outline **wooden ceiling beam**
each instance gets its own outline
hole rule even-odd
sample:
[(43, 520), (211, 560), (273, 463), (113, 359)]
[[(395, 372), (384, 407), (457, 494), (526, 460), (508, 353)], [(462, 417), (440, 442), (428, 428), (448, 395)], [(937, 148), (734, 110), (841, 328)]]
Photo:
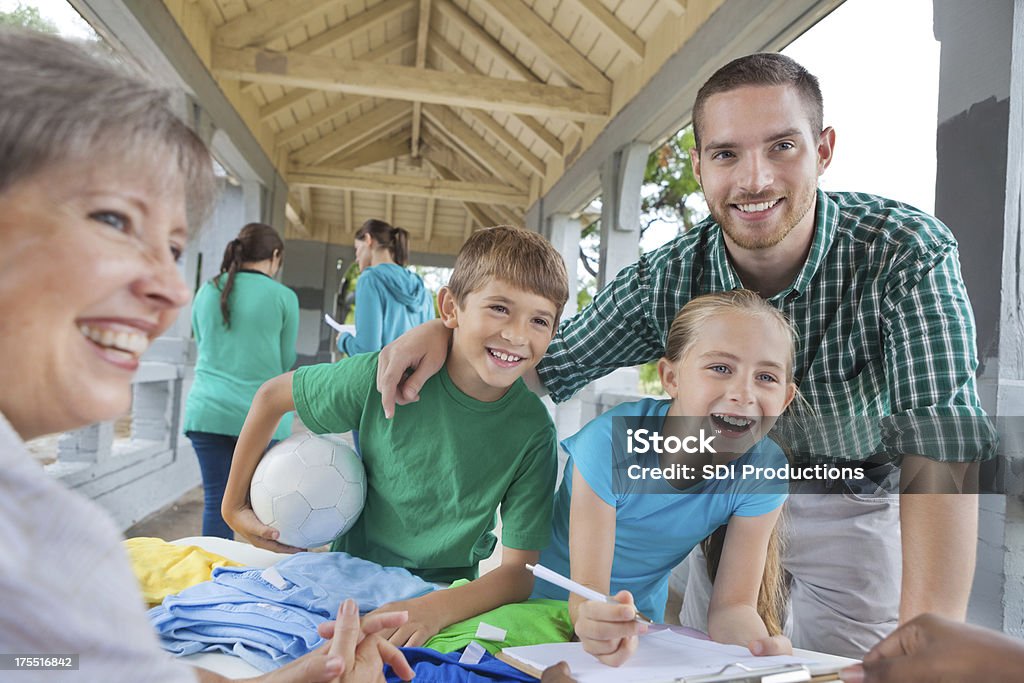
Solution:
[(414, 4), (409, 0), (385, 0), (384, 2), (353, 16), (300, 44), (293, 46), (290, 51), (313, 55), (322, 54), (328, 51), (337, 45), (364, 34), (376, 26), (412, 8)]
[(294, 193), (290, 193), (285, 208), (286, 218), (293, 229), (305, 236), (310, 236), (310, 231), (308, 227), (310, 215), (302, 209), (299, 198)]
[(261, 43), (265, 44), (304, 23), (310, 16), (322, 11), (329, 0), (270, 0), (262, 5), (221, 25), (214, 34), (213, 40), (215, 44), (236, 48)]
[(406, 102), (395, 101), (385, 103), (338, 130), (301, 149), (294, 151), (290, 156), (293, 162), (305, 166), (312, 166), (355, 146), (367, 139), (379, 134), (409, 114), (411, 108)]
[[(456, 150), (451, 143), (445, 140), (439, 135), (425, 134), (424, 157), (432, 162), (456, 173), (457, 179), (475, 182), (485, 182), (494, 177), (486, 170), (477, 164), (475, 160)], [(428, 129), (428, 134), (433, 132)]]
[(643, 41), (624, 24), (599, 0), (569, 0), (574, 3), (587, 15), (606, 29), (604, 35), (614, 40), (625, 53), (634, 61), (643, 61), (645, 53), (645, 46)]
[[(462, 55), (456, 48), (449, 43), (439, 34), (432, 32), (431, 49), (436, 53), (452, 64), (455, 68), (464, 73), (480, 73), (476, 66)], [(516, 118), (532, 133), (555, 154), (560, 157), (564, 155), (564, 146), (559, 138), (551, 133), (538, 121), (532, 117), (524, 115), (510, 114)]]
[[(419, 0), (419, 8), (415, 65), (416, 69), (424, 69), (426, 64), (427, 47), (429, 38), (430, 12), (431, 0)], [(422, 103), (418, 101), (413, 104), (412, 129), (410, 143), (411, 156), (415, 158), (419, 156), (420, 134), (422, 110)]]
[[(474, 42), (510, 71), (528, 82), (541, 83), (541, 79), (522, 63), (518, 58), (487, 32), (469, 16), (456, 6), (449, 0), (434, 0), (434, 6), (440, 14), (452, 22)], [(520, 117), (527, 128), (531, 129), (539, 138), (544, 139), (546, 128), (536, 120)], [(548, 133), (545, 141), (559, 157), (564, 156), (564, 150), (555, 136)], [(569, 122), (572, 126), (582, 133), (582, 126), (577, 122)], [(469, 73), (480, 73), (474, 65), (473, 69), (462, 69)]]
[(301, 166), (291, 166), (288, 176), (289, 184), (295, 186), (304, 185), (388, 194), (427, 197), (460, 201), (481, 202), (525, 208), (528, 201), (527, 194), (504, 185), (493, 183), (471, 183), (416, 176), (407, 176)]
[[(542, 175), (546, 175), (546, 165), (544, 161), (534, 154), (501, 124), (484, 111), (468, 109), (467, 111), (473, 119), (478, 121), (494, 135), (524, 162)], [(432, 31), (431, 49), (454, 64), (460, 71), (472, 73), (476, 73), (476, 68), (460, 54), (438, 34)]]
[(283, 147), (296, 138), (300, 137), (306, 132), (333, 118), (356, 111), (362, 104), (372, 100), (372, 98), (361, 96), (344, 96), (334, 103), (315, 113), (311, 116), (301, 120), (294, 125), (281, 130), (275, 137), (275, 147)]
[(544, 57), (551, 67), (563, 75), (567, 80), (589, 91), (604, 93), (610, 92), (612, 85), (610, 80), (595, 66), (574, 48), (571, 43), (533, 11), (531, 7), (521, 0), (482, 0), (491, 10), (492, 15), (505, 29), (514, 32), (520, 40), (529, 45)]
[(466, 113), (500, 141), (517, 157), (536, 172), (542, 176), (546, 175), (547, 171), (545, 162), (534, 154), (500, 123), (482, 110), (465, 109)]
[(483, 138), (450, 109), (433, 105), (424, 105), (424, 115), (443, 131), (445, 135), (478, 161), (495, 175), (520, 189), (525, 189), (529, 187), (528, 177), (501, 155)]
[[(478, 203), (463, 201), (463, 205), (469, 215), (482, 227), (486, 227), (496, 225), (501, 222), (494, 211), (493, 207)], [(447, 181), (458, 182), (459, 180), (456, 174), (433, 159), (426, 157), (429, 164), (442, 179)], [(463, 239), (468, 239), (472, 227), (467, 224), (467, 231)]]
[(510, 71), (516, 74), (525, 81), (539, 83), (543, 81), (536, 75), (514, 55), (450, 0), (434, 0), (434, 6), (440, 14), (454, 24)]
[(497, 110), (580, 120), (604, 120), (610, 112), (610, 97), (607, 93), (591, 92), (570, 88), (505, 80), (475, 75), (420, 70), (410, 67), (341, 60), (332, 57), (291, 53), (277, 53), (255, 48), (237, 49), (215, 47), (213, 51), (213, 71), (226, 77), (287, 86), (311, 88), (393, 99)]
[(665, 6), (668, 11), (677, 16), (680, 16), (684, 14), (687, 8), (687, 0), (661, 0), (661, 4)]
[(424, 241), (428, 243), (431, 241), (433, 235), (436, 204), (436, 199), (432, 197), (427, 199), (426, 214), (424, 222)]
[(408, 153), (410, 133), (409, 129), (405, 128), (399, 132), (383, 139), (372, 140), (360, 147), (355, 148), (341, 158), (331, 160), (330, 167), (339, 168), (348, 170), (357, 168), (382, 161), (396, 158)]
[[(269, 102), (260, 109), (259, 116), (262, 121), (267, 121), (278, 114), (319, 91), (302, 88), (295, 88), (281, 97)], [(369, 62), (383, 61), (413, 45), (415, 41), (415, 34), (409, 32), (387, 42), (363, 55), (358, 59)]]

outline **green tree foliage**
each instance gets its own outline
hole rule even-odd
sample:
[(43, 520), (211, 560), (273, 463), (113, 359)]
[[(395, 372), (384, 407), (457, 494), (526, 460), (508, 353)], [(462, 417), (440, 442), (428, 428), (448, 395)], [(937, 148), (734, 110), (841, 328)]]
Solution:
[[(648, 158), (642, 187), (641, 218), (640, 232), (642, 237), (655, 221), (677, 225), (680, 234), (692, 228), (706, 213), (700, 193), (700, 187), (694, 175), (689, 153), (694, 144), (692, 126), (687, 126), (650, 154)], [(600, 218), (597, 218), (582, 229), (580, 248), (580, 262), (591, 277), (580, 283), (578, 301), (580, 310), (591, 301), (596, 289), (600, 226)], [(641, 252), (638, 245), (638, 257)]]
[(700, 191), (700, 187), (694, 175), (689, 152), (694, 145), (693, 127), (687, 126), (649, 156), (645, 172), (642, 205), (644, 229), (656, 220), (679, 224), (681, 233), (691, 229), (702, 215), (701, 211), (693, 206), (693, 199)]
[(16, 9), (9, 12), (0, 11), (0, 25), (17, 26), (45, 33), (53, 34), (57, 34), (58, 30), (55, 24), (40, 15), (38, 8), (30, 6), (26, 6), (19, 3)]

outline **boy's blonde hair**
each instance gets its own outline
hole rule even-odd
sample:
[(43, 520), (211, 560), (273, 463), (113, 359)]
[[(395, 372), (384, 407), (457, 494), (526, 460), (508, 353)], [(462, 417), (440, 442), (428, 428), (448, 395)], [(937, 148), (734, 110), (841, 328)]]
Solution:
[(551, 243), (538, 233), (506, 225), (499, 225), (474, 232), (459, 251), (448, 288), (456, 301), (461, 307), (470, 293), (483, 288), (489, 280), (499, 280), (547, 299), (556, 306), (556, 325), (568, 298), (568, 278), (564, 261)]
[[(751, 290), (738, 289), (704, 295), (691, 299), (679, 312), (671, 324), (666, 343), (665, 358), (674, 362), (681, 359), (697, 339), (706, 322), (722, 313), (739, 312), (777, 324), (786, 334), (789, 344), (787, 355), (787, 382), (793, 382), (793, 369), (796, 346), (796, 331), (788, 319), (759, 295)], [(782, 633), (786, 595), (783, 571), (781, 563), (782, 540), (777, 526), (772, 531), (767, 548), (765, 566), (758, 595), (757, 610), (771, 636)], [(713, 583), (717, 573), (728, 525), (723, 525), (700, 543), (705, 555), (708, 575)]]

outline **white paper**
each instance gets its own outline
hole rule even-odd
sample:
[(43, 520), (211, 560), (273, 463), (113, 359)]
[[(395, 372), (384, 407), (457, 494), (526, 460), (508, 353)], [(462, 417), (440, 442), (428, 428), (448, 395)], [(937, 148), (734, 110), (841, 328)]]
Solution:
[(500, 642), (506, 640), (507, 631), (498, 627), (486, 623), (481, 621), (478, 626), (475, 636), (478, 639), (483, 640)]
[(716, 673), (729, 664), (739, 662), (751, 668), (776, 667), (788, 664), (813, 665), (815, 660), (790, 656), (755, 657), (744, 647), (722, 644), (681, 635), (666, 629), (640, 637), (638, 651), (621, 667), (606, 666), (584, 651), (581, 643), (557, 643), (504, 649), (503, 653), (537, 669), (543, 670), (561, 661), (566, 661), (578, 683), (627, 683), (665, 680), (669, 681), (682, 677)]
[(350, 324), (344, 324), (340, 323), (331, 316), (325, 313), (324, 316), (324, 322), (334, 329), (339, 332), (347, 332), (354, 335), (355, 333), (355, 326)]
[(460, 657), (459, 662), (461, 664), (475, 665), (479, 663), (486, 651), (479, 643), (472, 641), (465, 649)]

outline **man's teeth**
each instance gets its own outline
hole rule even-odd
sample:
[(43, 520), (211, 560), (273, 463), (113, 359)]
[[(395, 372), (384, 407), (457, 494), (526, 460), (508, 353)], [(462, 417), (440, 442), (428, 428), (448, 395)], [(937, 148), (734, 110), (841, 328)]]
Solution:
[(753, 420), (739, 417), (719, 414), (715, 414), (716, 418), (731, 425), (739, 427), (746, 427), (753, 423)]
[(743, 212), (757, 212), (764, 211), (774, 206), (778, 203), (779, 199), (767, 202), (740, 204), (735, 205)]
[(93, 328), (87, 325), (80, 325), (80, 330), (82, 334), (92, 341), (101, 346), (126, 352), (137, 355), (141, 354), (148, 348), (149, 342), (148, 338), (145, 334), (122, 331), (115, 331), (108, 329), (101, 329)]
[(495, 357), (502, 360), (506, 362), (517, 362), (522, 360), (522, 357), (517, 356), (498, 351), (493, 350), (489, 350), (489, 353)]

